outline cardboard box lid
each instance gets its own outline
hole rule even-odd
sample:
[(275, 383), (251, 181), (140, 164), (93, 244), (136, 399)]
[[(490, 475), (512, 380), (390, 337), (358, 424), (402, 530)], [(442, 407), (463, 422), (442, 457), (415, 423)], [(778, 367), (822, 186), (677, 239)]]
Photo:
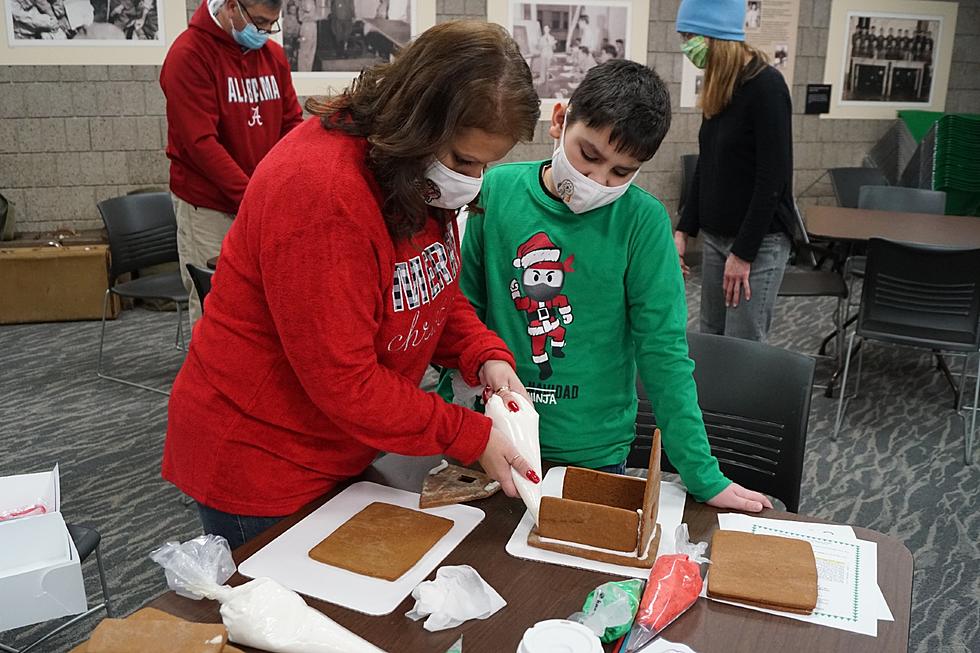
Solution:
[(52, 470), (48, 472), (25, 474), (0, 477), (0, 512), (16, 510), (41, 502), (46, 506), (49, 512), (60, 512), (60, 475), (59, 466), (57, 463)]

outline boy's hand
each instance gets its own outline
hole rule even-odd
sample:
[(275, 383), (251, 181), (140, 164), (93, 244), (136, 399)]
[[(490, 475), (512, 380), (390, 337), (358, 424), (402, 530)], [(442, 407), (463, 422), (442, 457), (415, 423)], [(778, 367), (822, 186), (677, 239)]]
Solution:
[(749, 281), (751, 263), (740, 258), (733, 254), (729, 254), (725, 264), (723, 283), (723, 290), (727, 307), (733, 308), (737, 307), (744, 288), (744, 301), (751, 301), (751, 292)]
[(721, 492), (710, 499), (706, 503), (716, 508), (733, 509), (749, 512), (759, 512), (764, 508), (773, 509), (771, 501), (763, 494), (745, 488), (736, 483), (732, 482)]
[(680, 265), (683, 277), (685, 281), (689, 279), (691, 274), (690, 268), (686, 263), (684, 257), (686, 252), (686, 248), (688, 236), (686, 233), (679, 231), (675, 231), (674, 236), (674, 240), (675, 246), (678, 252)]

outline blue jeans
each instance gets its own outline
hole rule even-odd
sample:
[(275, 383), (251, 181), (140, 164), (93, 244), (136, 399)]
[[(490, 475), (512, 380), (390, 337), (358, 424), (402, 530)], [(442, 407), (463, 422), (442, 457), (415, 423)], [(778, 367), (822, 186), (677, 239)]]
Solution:
[(230, 548), (234, 550), (280, 521), (285, 517), (261, 517), (229, 514), (197, 503), (200, 518), (205, 534), (212, 534), (222, 536), (228, 541)]
[(624, 475), (626, 468), (626, 460), (618, 464), (609, 465), (597, 468), (596, 467), (596, 471), (604, 472), (614, 474)]
[(735, 308), (726, 307), (723, 286), (724, 268), (735, 238), (712, 235), (702, 230), (703, 239), (702, 262), (703, 279), (700, 309), (700, 332), (721, 335), (762, 342), (766, 342), (771, 323), (776, 299), (791, 249), (789, 237), (781, 232), (768, 234), (764, 237), (755, 260), (751, 264), (749, 283), (752, 299), (746, 302), (743, 297)]

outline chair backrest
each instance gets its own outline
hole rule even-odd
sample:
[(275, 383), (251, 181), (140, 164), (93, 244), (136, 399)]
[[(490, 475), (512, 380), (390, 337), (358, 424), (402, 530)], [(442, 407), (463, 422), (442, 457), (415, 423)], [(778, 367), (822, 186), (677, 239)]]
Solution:
[(204, 302), (206, 295), (210, 292), (213, 274), (213, 270), (202, 268), (191, 263), (187, 263), (186, 266), (198, 295), (203, 313)]
[(849, 208), (859, 208), (859, 194), (862, 186), (888, 186), (888, 181), (884, 173), (880, 169), (873, 167), (844, 167), (840, 168), (829, 168), (828, 172), (833, 190), (839, 206)]
[[(690, 354), (695, 363), (694, 378), (712, 452), (719, 460), (722, 471), (735, 482), (780, 499), (792, 513), (798, 510), (815, 361), (811, 357), (760, 343), (722, 336), (688, 333)], [(637, 437), (630, 455), (628, 466), (644, 466), (643, 457), (649, 456), (651, 437), (656, 421), (650, 402), (639, 386), (640, 398), (636, 425)], [(662, 461), (663, 470), (675, 471), (665, 451)]]
[(946, 193), (942, 191), (894, 186), (867, 185), (861, 187), (859, 193), (858, 208), (887, 211), (936, 214), (941, 215), (945, 213), (946, 199)]
[(976, 352), (980, 346), (980, 249), (958, 249), (901, 243), (880, 239), (870, 239), (868, 248), (866, 269), (857, 329), (858, 335), (913, 346)]
[(177, 245), (177, 226), (171, 194), (163, 192), (154, 192), (122, 196), (102, 201), (97, 204), (107, 231), (111, 255), (111, 271), (113, 278), (149, 266), (178, 260)]
[(681, 192), (678, 204), (678, 215), (682, 214), (686, 203), (690, 198), (690, 192), (696, 171), (698, 160), (698, 154), (681, 155), (682, 170), (681, 183)]

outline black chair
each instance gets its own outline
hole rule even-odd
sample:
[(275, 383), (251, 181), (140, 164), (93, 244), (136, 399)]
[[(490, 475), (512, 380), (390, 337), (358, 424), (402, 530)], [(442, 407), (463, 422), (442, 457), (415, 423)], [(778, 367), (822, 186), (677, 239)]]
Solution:
[(94, 551), (102, 592), (102, 602), (90, 607), (84, 612), (69, 619), (23, 648), (17, 649), (0, 643), (0, 652), (7, 653), (25, 653), (35, 649), (54, 636), (82, 620), (105, 608), (107, 616), (112, 617), (110, 598), (100, 551), (101, 536), (94, 528), (84, 525), (70, 524), (66, 524), (69, 535), (72, 539), (79, 556), (80, 563), (84, 564)]
[[(719, 460), (722, 471), (733, 481), (780, 499), (791, 513), (798, 511), (815, 360), (810, 357), (760, 343), (722, 336), (688, 333), (690, 355), (695, 363), (694, 378), (712, 452)], [(638, 383), (639, 403), (636, 425), (636, 438), (627, 462), (629, 467), (646, 467), (656, 422), (651, 403)], [(676, 471), (665, 451), (661, 467), (667, 471)]]
[(187, 304), (188, 294), (178, 272), (153, 275), (116, 284), (117, 279), (121, 276), (152, 265), (178, 261), (176, 218), (170, 194), (161, 192), (122, 196), (102, 201), (98, 205), (108, 236), (111, 258), (110, 283), (105, 296), (97, 369), (97, 377), (166, 395), (167, 391), (106, 374), (103, 370), (103, 354), (108, 307), (111, 295), (134, 299), (160, 299), (173, 301), (176, 305), (177, 325), (175, 345), (178, 349), (184, 349), (182, 304)]
[[(945, 213), (946, 196), (945, 192), (885, 185), (869, 185), (859, 188), (857, 207), (862, 209), (933, 214), (941, 215)], [(853, 290), (853, 281), (864, 277), (866, 264), (866, 255), (854, 255), (847, 258), (844, 268), (844, 279), (848, 285), (850, 297), (855, 297)], [(848, 325), (857, 317), (850, 312), (854, 305), (850, 300), (847, 304)]]
[(191, 263), (187, 263), (185, 266), (189, 273), (199, 298), (203, 314), (205, 296), (210, 292), (214, 270), (202, 268)]
[(682, 215), (686, 203), (690, 198), (690, 194), (697, 169), (698, 159), (698, 154), (681, 155), (681, 191), (678, 203), (678, 216)]
[[(978, 354), (978, 375), (980, 375), (980, 249), (966, 250), (900, 243), (879, 239), (869, 241), (866, 273), (855, 332), (849, 337), (848, 352), (853, 347), (855, 338), (918, 348), (964, 356), (964, 366), (954, 407), (959, 410), (967, 375), (969, 355)], [(978, 409), (977, 403), (980, 381), (978, 376), (974, 393), (970, 426), (966, 428), (965, 461), (970, 464)], [(845, 397), (850, 360), (847, 356), (833, 435), (836, 441), (842, 424), (846, 404), (850, 397)], [(862, 355), (859, 351), (855, 396), (859, 390)]]
[(888, 186), (887, 176), (879, 169), (874, 167), (842, 167), (828, 169), (831, 185), (839, 206), (847, 208), (859, 208), (859, 199), (860, 189), (865, 186)]

